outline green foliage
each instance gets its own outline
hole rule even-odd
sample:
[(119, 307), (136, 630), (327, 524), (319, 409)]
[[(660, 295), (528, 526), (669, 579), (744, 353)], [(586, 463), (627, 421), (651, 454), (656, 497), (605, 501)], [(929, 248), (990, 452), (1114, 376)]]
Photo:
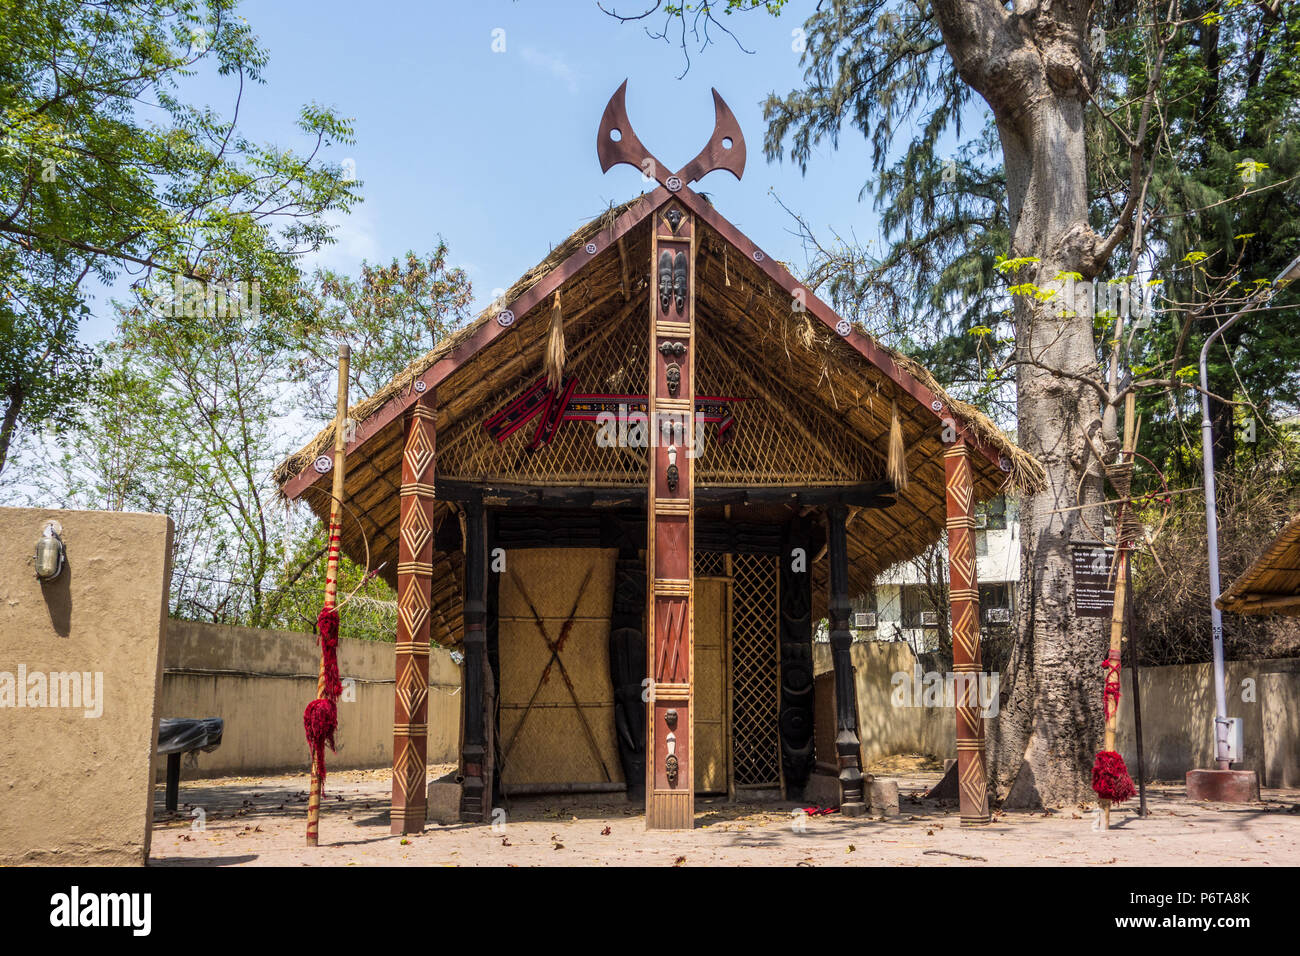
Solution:
[(85, 310), (87, 279), (110, 283), (129, 268), (142, 289), (156, 276), (186, 275), (209, 283), (260, 282), (263, 308), (278, 312), (296, 296), (297, 256), (331, 241), (324, 214), (348, 209), (357, 196), (338, 168), (320, 161), (322, 148), (351, 141), (351, 124), (321, 106), (305, 106), (296, 121), (307, 152), (254, 143), (213, 110), (183, 102), (183, 80), (205, 70), (230, 79), (237, 99), (259, 82), (268, 57), (231, 0), (176, 0), (158, 3), (0, 0), (0, 292), (0, 391), (6, 412), (0, 427), (0, 471), (19, 430), (71, 424), (67, 394), (81, 391), (94, 368), (93, 356), (75, 341)]
[(353, 348), (350, 370), (350, 393), (354, 402), (362, 400), (393, 379), (406, 366), (468, 320), (468, 308), (472, 295), (471, 283), (462, 269), (448, 266), (448, 246), (442, 241), (424, 257), (411, 252), (385, 266), (361, 262), (359, 279), (319, 269), (306, 290), (302, 315), (306, 317), (300, 352), (293, 366), (294, 379), (308, 383), (316, 406), (325, 417), (333, 416), (336, 392), (337, 343), (347, 341)]

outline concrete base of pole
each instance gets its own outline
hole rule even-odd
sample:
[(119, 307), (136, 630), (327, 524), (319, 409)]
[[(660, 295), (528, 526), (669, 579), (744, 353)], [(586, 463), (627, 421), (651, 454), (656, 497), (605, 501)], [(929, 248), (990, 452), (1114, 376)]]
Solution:
[(1217, 770), (1191, 770), (1186, 773), (1186, 789), (1188, 800), (1231, 803), (1248, 803), (1261, 801), (1258, 772), (1245, 770)]

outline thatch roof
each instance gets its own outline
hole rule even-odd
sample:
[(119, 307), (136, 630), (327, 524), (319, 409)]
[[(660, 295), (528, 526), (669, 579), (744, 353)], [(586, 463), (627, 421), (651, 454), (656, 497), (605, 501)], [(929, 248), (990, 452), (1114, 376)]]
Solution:
[(1250, 615), (1279, 614), (1300, 615), (1300, 514), (1297, 514), (1284, 528), (1267, 550), (1222, 594), (1217, 603), (1222, 610)]
[[(1044, 484), (1044, 469), (977, 409), (948, 395), (928, 371), (856, 327), (848, 336), (837, 333), (838, 316), (688, 188), (674, 197), (698, 216), (696, 394), (743, 396), (736, 439), (724, 447), (708, 438), (694, 467), (696, 487), (838, 487), (883, 479), (892, 404), (899, 408), (911, 481), (889, 509), (864, 511), (849, 522), (853, 586), (867, 588), (877, 573), (940, 538), (945, 522), (943, 453), (953, 430), (971, 441), (976, 498), (982, 501), (1004, 490), (1036, 491)], [(498, 303), (413, 363), (377, 394), (349, 410), (358, 434), (347, 452), (346, 496), (353, 519), (344, 523), (343, 550), (360, 561), (368, 541), (372, 567), (387, 559), (384, 576), (394, 581), (404, 409), (414, 401), (417, 380), (435, 393), (438, 476), (480, 483), (645, 489), (647, 470), (645, 450), (597, 449), (589, 426), (573, 422), (545, 449), (530, 456), (522, 431), (499, 446), (486, 435), (481, 422), (534, 383), (541, 373), (553, 291), (561, 295), (571, 371), (584, 391), (644, 394), (647, 377), (651, 214), (672, 197), (661, 188), (616, 207), (578, 229), (509, 289), (504, 298), (517, 318), (508, 328), (497, 323)], [(274, 476), (288, 498), (303, 496), (322, 519), (328, 512), (328, 477), (310, 470), (314, 458), (333, 449), (333, 423), (276, 468)], [(434, 558), (445, 573), (435, 571), (436, 641), (459, 639), (459, 549), (450, 548)], [(438, 509), (454, 538), (454, 502)], [(791, 310), (795, 291), (806, 308)]]

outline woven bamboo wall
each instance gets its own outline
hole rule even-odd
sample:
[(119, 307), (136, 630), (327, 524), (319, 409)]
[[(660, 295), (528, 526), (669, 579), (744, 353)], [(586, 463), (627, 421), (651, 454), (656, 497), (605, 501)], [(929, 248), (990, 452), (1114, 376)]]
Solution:
[[(501, 777), (503, 785), (624, 782), (615, 739), (608, 645), (616, 553), (613, 549), (532, 549), (507, 552), (507, 573), (502, 575), (499, 586), (500, 714), (499, 742), (509, 747)], [(541, 680), (552, 654), (533, 620), (533, 608), (540, 615), (550, 641), (557, 641), (582, 588), (573, 624), (559, 653), (597, 747), (593, 749), (558, 663), (552, 666), (546, 681)]]

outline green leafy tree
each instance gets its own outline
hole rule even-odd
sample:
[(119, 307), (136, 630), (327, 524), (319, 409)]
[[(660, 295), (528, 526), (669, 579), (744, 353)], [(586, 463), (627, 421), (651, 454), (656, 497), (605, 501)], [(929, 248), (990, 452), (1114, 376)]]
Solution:
[(93, 370), (93, 355), (77, 342), (77, 330), (86, 313), (87, 282), (111, 283), (128, 274), (141, 290), (158, 277), (184, 276), (212, 285), (259, 282), (263, 307), (278, 311), (296, 294), (297, 256), (330, 240), (324, 214), (349, 209), (358, 186), (320, 158), (323, 147), (351, 141), (351, 126), (331, 110), (311, 104), (296, 119), (307, 152), (252, 143), (232, 120), (182, 99), (183, 80), (204, 69), (229, 80), (235, 90), (234, 117), (247, 88), (261, 83), (267, 55), (231, 0), (187, 0), (142, 4), (119, 0), (0, 0), (0, 403), (0, 472), (21, 431), (69, 424), (74, 406), (67, 397), (82, 393)]
[(345, 341), (352, 346), (349, 393), (354, 403), (371, 395), (467, 320), (473, 288), (464, 270), (448, 265), (448, 245), (442, 240), (424, 257), (409, 251), (386, 266), (362, 262), (358, 279), (330, 270), (317, 270), (305, 292), (306, 300), (302, 309), (313, 334), (303, 335), (300, 355), (294, 366), (295, 377), (308, 385), (316, 408), (325, 419), (335, 413), (337, 344)]

